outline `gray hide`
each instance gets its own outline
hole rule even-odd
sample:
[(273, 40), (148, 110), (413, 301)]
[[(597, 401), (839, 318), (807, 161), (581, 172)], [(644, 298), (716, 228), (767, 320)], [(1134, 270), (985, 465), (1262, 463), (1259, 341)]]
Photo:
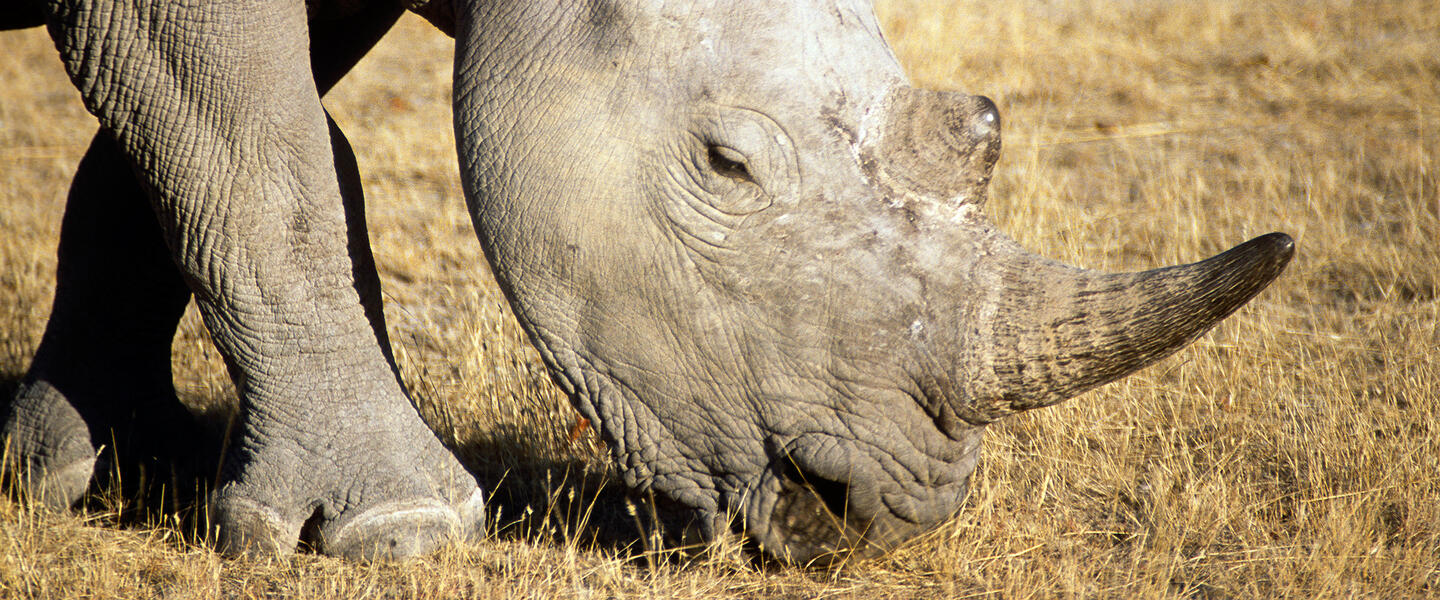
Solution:
[[(1202, 263), (1115, 276), (1074, 269), (1028, 254), (989, 224), (980, 211), (1000, 145), (1000, 115), (986, 98), (910, 88), (866, 2), (436, 1), (417, 10), (456, 38), (455, 120), (465, 192), (480, 240), (519, 319), (579, 411), (597, 424), (628, 485), (704, 539), (743, 532), (769, 555), (798, 562), (883, 551), (943, 521), (961, 507), (986, 424), (1009, 414), (1061, 401), (1166, 356), (1232, 312), (1276, 277), (1293, 252), (1289, 237), (1271, 233)], [(76, 177), (62, 237), (60, 287), (44, 343), (4, 425), (30, 492), (61, 506), (78, 498), (89, 480), (100, 430), (174, 408), (165, 352), (184, 299), (193, 294), (241, 392), (242, 411), (214, 501), (223, 550), (283, 553), (302, 536), (323, 552), (362, 557), (405, 557), (470, 534), (480, 525), (480, 491), (420, 422), (393, 370), (364, 232), (359, 186), (349, 148), (318, 99), (394, 20), (399, 6), (382, 3), (203, 3), (133, 7), (73, 0), (47, 6), (47, 19), (69, 73), (103, 128)], [(101, 251), (85, 240), (108, 206), (131, 206), (126, 227)], [(117, 255), (130, 256), (155, 285), (93, 277)], [(98, 364), (120, 385), (84, 385)], [(147, 198), (160, 227), (143, 217)]]
[(1197, 336), (1268, 284), (1292, 254), (1290, 239), (1275, 233), (1203, 263), (1138, 274), (1110, 275), (1077, 270), (1026, 253), (988, 223), (980, 211), (1000, 145), (1000, 117), (989, 99), (911, 88), (883, 38), (868, 2), (500, 2), (471, 4), (459, 18), (455, 118), (464, 180), (478, 235), (522, 322), (580, 411), (597, 423), (631, 487), (690, 517), (703, 538), (743, 531), (770, 554), (798, 561), (888, 548), (944, 520), (960, 508), (986, 423), (1017, 411), (1052, 404), (1159, 359)]

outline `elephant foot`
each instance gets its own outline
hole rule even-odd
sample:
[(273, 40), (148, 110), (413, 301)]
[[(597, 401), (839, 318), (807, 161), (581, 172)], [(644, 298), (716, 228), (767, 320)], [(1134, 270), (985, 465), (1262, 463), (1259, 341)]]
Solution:
[(227, 461), (228, 481), (217, 492), (211, 506), (211, 521), (218, 529), (218, 549), (226, 555), (255, 557), (289, 553), (301, 543), (322, 554), (369, 561), (397, 560), (428, 554), (444, 546), (478, 537), (483, 531), (483, 496), (475, 481), (410, 408), (399, 431), (374, 431), (374, 421), (357, 420), (338, 427), (313, 427), (298, 435), (295, 428), (263, 432), (249, 426)]
[(5, 445), (7, 479), (23, 501), (31, 505), (64, 510), (75, 504), (88, 490), (95, 466), (97, 453), (88, 428), (79, 411), (60, 393), (46, 382), (30, 382), (22, 385), (11, 406), (0, 433)]

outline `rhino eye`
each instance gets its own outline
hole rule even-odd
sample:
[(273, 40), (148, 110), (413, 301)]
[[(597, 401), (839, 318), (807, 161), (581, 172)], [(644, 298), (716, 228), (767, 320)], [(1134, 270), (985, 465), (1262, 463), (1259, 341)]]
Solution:
[(707, 148), (707, 155), (709, 164), (713, 171), (722, 176), (741, 182), (755, 183), (746, 165), (744, 156), (733, 149), (715, 144), (709, 144)]

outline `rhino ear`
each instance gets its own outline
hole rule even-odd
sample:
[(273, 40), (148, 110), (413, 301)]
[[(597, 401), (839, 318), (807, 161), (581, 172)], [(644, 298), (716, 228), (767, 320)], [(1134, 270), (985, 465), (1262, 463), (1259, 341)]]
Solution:
[(1001, 147), (1001, 121), (995, 104), (986, 97), (926, 90), (905, 86), (892, 90), (884, 104), (884, 120), (862, 151), (862, 166), (872, 180), (884, 193), (952, 204), (983, 204), (987, 186)]
[(454, 0), (403, 0), (406, 8), (424, 18), (451, 38), (455, 38), (456, 25), (458, 21)]
[(1214, 326), (1274, 281), (1294, 254), (1294, 240), (1282, 233), (1272, 233), (1254, 239), (1204, 261), (1137, 273), (1111, 274), (1074, 269), (1027, 253), (1014, 246), (1015, 252), (999, 266), (1002, 288), (995, 312), (987, 372), (979, 377), (994, 386), (971, 397), (970, 405), (955, 408), (971, 422), (988, 422), (1015, 412), (1051, 405), (1133, 372), (1171, 354)]

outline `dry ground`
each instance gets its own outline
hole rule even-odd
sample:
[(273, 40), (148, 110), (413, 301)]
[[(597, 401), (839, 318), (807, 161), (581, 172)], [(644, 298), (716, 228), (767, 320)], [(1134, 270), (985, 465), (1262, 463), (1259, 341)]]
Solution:
[[(410, 18), (327, 101), (356, 146), (370, 199), (371, 235), (386, 282), (387, 314), (401, 363), (427, 417), (492, 488), (502, 511), (488, 541), (400, 565), (365, 566), (304, 554), (273, 562), (222, 561), (181, 517), (135, 524), (117, 495), (87, 514), (45, 515), (0, 500), (0, 598), (705, 597), (1420, 597), (1440, 595), (1440, 369), (1432, 359), (1440, 342), (1440, 99), (1440, 4), (1433, 0), (1276, 2), (1267, 0), (938, 2), (892, 0), (879, 7), (892, 44), (918, 84), (989, 94), (1003, 109), (1007, 138), (989, 210), (1005, 229), (1035, 250), (1072, 263), (1117, 270), (1194, 260), (1273, 229), (1295, 235), (1300, 252), (1285, 276), (1251, 304), (1177, 357), (1057, 408), (1022, 416), (991, 428), (970, 501), (955, 522), (886, 558), (820, 571), (755, 565), (731, 543), (688, 561), (648, 552), (591, 439), (566, 440), (575, 415), (547, 380), (485, 269), (459, 196), (448, 105), (449, 43)], [(0, 33), (0, 393), (11, 393), (39, 339), (50, 303), (56, 234), (68, 179), (93, 130), (41, 32)], [(200, 411), (223, 415), (234, 394), (193, 315), (176, 339), (176, 379), (184, 399)]]

